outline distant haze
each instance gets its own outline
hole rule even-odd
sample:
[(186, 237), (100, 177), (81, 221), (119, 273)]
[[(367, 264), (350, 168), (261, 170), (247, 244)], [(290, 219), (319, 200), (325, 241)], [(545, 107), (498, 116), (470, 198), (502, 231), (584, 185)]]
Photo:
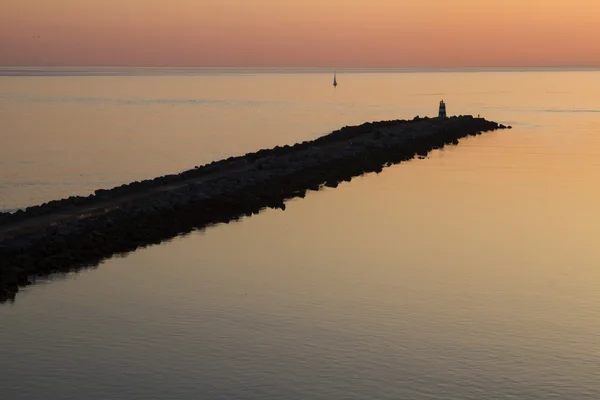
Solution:
[(0, 7), (0, 66), (139, 66), (328, 67), (451, 66), (600, 66), (600, 25), (596, 22), (600, 14), (600, 0), (453, 0), (100, 0), (2, 0)]

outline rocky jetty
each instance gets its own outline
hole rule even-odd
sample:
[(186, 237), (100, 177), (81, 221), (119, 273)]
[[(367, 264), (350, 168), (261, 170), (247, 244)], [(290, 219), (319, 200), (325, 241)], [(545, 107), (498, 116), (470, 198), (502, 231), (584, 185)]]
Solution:
[(94, 265), (115, 254), (127, 252), (215, 223), (224, 223), (257, 213), (267, 207), (285, 209), (285, 199), (304, 196), (307, 190), (319, 190), (322, 186), (335, 187), (341, 182), (369, 172), (381, 172), (384, 167), (427, 154), (431, 150), (457, 144), (460, 138), (509, 127), (480, 118), (460, 116), (448, 118), (420, 118), (369, 123), (343, 128), (315, 140), (263, 150), (210, 163), (184, 172), (120, 186), (109, 190), (100, 189), (88, 197), (77, 196), (50, 202), (13, 213), (0, 213), (0, 300), (12, 299), (20, 287), (28, 285), (38, 277)]

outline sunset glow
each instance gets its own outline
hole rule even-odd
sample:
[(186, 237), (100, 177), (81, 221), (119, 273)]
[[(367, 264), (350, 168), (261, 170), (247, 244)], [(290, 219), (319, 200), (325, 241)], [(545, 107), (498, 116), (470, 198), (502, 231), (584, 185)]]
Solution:
[(525, 2), (514, 0), (403, 0), (99, 0), (4, 0), (1, 5), (0, 66), (251, 66), (350, 67), (455, 66), (593, 66), (600, 65), (600, 27), (597, 23), (600, 7), (598, 0), (533, 0)]

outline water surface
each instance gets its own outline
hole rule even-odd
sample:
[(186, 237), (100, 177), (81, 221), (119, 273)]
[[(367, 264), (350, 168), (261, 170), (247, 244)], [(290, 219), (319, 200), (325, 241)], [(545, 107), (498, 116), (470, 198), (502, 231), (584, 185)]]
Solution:
[(0, 306), (0, 386), (6, 399), (283, 399), (507, 399), (600, 399), (600, 292), (599, 205), (600, 151), (600, 72), (590, 71), (430, 72), (338, 73), (339, 85), (334, 91), (329, 73), (189, 73), (35, 76), (0, 76), (1, 164), (0, 209), (13, 209), (53, 199), (177, 171), (230, 155), (313, 138), (343, 126), (373, 120), (433, 115), (443, 97), (451, 114), (478, 114), (515, 127), (463, 140), (460, 145), (431, 153), (429, 159), (408, 162), (289, 202), (286, 211), (270, 210), (236, 223), (221, 225), (104, 262), (98, 268), (54, 278), (19, 292), (15, 303)]

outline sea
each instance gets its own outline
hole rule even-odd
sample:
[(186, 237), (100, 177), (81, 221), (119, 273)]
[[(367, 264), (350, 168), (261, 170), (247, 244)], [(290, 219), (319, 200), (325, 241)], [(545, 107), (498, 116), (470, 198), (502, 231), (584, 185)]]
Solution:
[(20, 291), (13, 302), (0, 303), (0, 397), (7, 400), (298, 399), (533, 400), (600, 399), (600, 70), (548, 68), (382, 69), (336, 70), (338, 86), (333, 88), (333, 69), (261, 69), (83, 68), (0, 68), (0, 211), (11, 211), (52, 200), (181, 171), (222, 158), (319, 137), (341, 127), (371, 121), (435, 116), (443, 99), (449, 115), (477, 115), (514, 127), (460, 140), (460, 144), (431, 152), (427, 158), (409, 161), (287, 202), (285, 211), (271, 209), (236, 222), (213, 226), (128, 254), (122, 254), (83, 271), (47, 277)]

